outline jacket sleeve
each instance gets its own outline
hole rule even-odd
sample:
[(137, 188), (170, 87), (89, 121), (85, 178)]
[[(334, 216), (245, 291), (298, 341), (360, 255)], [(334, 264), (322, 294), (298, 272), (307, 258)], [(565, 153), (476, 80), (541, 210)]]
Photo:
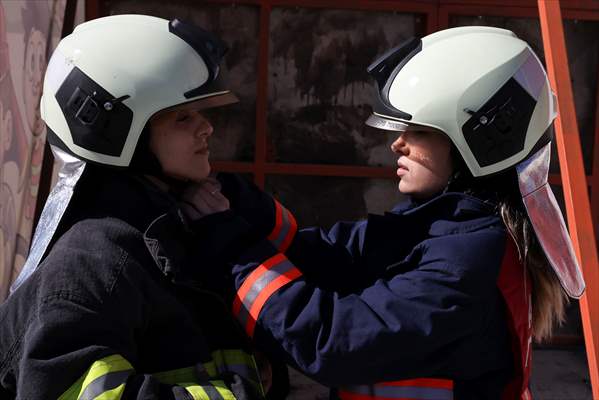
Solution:
[[(336, 286), (339, 290), (352, 288), (358, 281), (363, 283), (367, 276), (375, 276), (374, 265), (369, 265), (368, 270), (362, 269), (362, 256), (364, 248), (364, 240), (368, 221), (350, 222), (338, 222), (328, 231), (318, 228), (307, 228), (298, 233), (298, 226), (294, 216), (285, 206), (250, 182), (234, 174), (221, 173), (218, 177), (222, 185), (222, 190), (226, 197), (230, 199), (232, 213), (224, 213), (199, 219), (195, 229), (196, 233), (203, 231), (201, 236), (215, 244), (210, 244), (211, 248), (226, 248), (229, 256), (239, 253), (239, 247), (247, 247), (247, 243), (253, 243), (258, 239), (266, 238), (277, 250), (292, 259), (299, 255), (305, 261), (297, 267), (313, 281), (326, 286)], [(317, 254), (323, 264), (329, 257), (332, 262), (325, 268), (311, 268), (317, 264), (309, 260), (312, 254)], [(342, 289), (341, 282), (332, 278), (338, 273), (346, 274), (346, 278)], [(218, 232), (224, 230), (229, 233), (225, 235)], [(237, 234), (245, 229), (245, 235)], [(310, 248), (309, 252), (304, 252), (304, 248)], [(233, 219), (232, 214), (241, 218)]]
[[(37, 299), (37, 310), (22, 337), (22, 353), (17, 357), (19, 374), (16, 386), (17, 398), (30, 400), (43, 399), (174, 399), (178, 400), (236, 398), (222, 380), (199, 379), (194, 369), (179, 370), (176, 374), (149, 374), (135, 369), (136, 361), (145, 356), (139, 354), (139, 339), (143, 332), (143, 315), (148, 312), (141, 301), (144, 297), (136, 295), (137, 288), (132, 284), (126, 284), (122, 287), (115, 283), (115, 287), (108, 297), (94, 297), (97, 292), (85, 290), (86, 296), (72, 292), (59, 291), (44, 286), (42, 281), (40, 292), (45, 294)], [(83, 267), (91, 267), (75, 254), (69, 254), (69, 260), (81, 261)], [(85, 276), (84, 268), (80, 268), (78, 273)]]
[[(102, 318), (101, 313), (70, 299), (56, 299), (41, 310), (39, 321), (32, 325), (26, 334), (26, 346), (20, 362), (20, 371), (17, 387), (17, 398), (30, 400), (56, 398), (60, 400), (93, 399), (171, 399), (175, 400), (235, 398), (223, 381), (215, 380), (198, 381), (191, 370), (168, 379), (159, 379), (155, 376), (136, 371), (128, 356), (129, 351), (124, 351), (119, 348), (127, 347), (128, 336), (133, 332), (117, 332), (110, 327), (112, 321), (108, 318)], [(50, 347), (48, 343), (64, 343), (69, 340), (70, 346)]]
[[(333, 386), (352, 385), (426, 376), (441, 376), (451, 370), (451, 366), (468, 348), (468, 337), (482, 329), (490, 297), (495, 296), (494, 260), (501, 260), (505, 233), (497, 231), (476, 235), (455, 235), (439, 246), (432, 242), (424, 242), (413, 250), (409, 257), (416, 267), (408, 272), (399, 273), (391, 269), (379, 279), (365, 285), (362, 290), (350, 294), (323, 287), (306, 278), (301, 269), (306, 261), (312, 263), (311, 269), (327, 269), (332, 267), (341, 272), (351, 260), (340, 254), (336, 260), (332, 252), (322, 252), (322, 242), (309, 247), (306, 241), (302, 250), (305, 258), (298, 252), (293, 260), (277, 250), (270, 242), (264, 241), (247, 250), (234, 264), (233, 271), (237, 293), (233, 308), (235, 315), (246, 331), (262, 347), (282, 355), (287, 361), (318, 381)], [(472, 254), (473, 243), (490, 248), (484, 261)], [(449, 249), (463, 257), (449, 261), (441, 249)], [(345, 280), (345, 274), (338, 273), (337, 280)]]

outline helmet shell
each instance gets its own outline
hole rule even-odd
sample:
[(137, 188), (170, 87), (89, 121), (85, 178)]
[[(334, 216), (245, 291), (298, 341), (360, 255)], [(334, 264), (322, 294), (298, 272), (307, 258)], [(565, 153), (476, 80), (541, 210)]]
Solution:
[(209, 33), (176, 20), (172, 21), (146, 15), (120, 15), (101, 18), (81, 24), (59, 43), (50, 60), (46, 72), (41, 103), (41, 115), (54, 137), (60, 141), (61, 146), (80, 158), (102, 164), (125, 167), (129, 165), (142, 130), (152, 115), (162, 110), (185, 104), (201, 108), (201, 100), (210, 99), (211, 103), (220, 105), (238, 101), (230, 91), (219, 88), (216, 82), (220, 58), (224, 53), (223, 44)]
[[(543, 66), (528, 44), (515, 36), (513, 32), (503, 29), (487, 27), (462, 27), (441, 31), (425, 37), (413, 51), (387, 70), (388, 77), (378, 92), (382, 107), (374, 107), (374, 113), (369, 124), (387, 129), (396, 130), (434, 130), (443, 132), (450, 138), (474, 176), (484, 176), (510, 168), (527, 157), (543, 137), (556, 115), (556, 104)], [(370, 67), (376, 72), (376, 64)], [(379, 74), (377, 81), (382, 82)]]

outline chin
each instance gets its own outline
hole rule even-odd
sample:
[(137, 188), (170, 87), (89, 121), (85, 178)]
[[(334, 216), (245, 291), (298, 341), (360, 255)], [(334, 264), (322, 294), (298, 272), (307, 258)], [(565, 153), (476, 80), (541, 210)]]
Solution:
[(401, 194), (406, 195), (413, 195), (414, 193), (414, 191), (410, 189), (409, 185), (400, 180), (399, 184), (398, 185), (398, 190)]
[(191, 180), (198, 183), (204, 180), (209, 177), (211, 170), (210, 166), (206, 167), (203, 168), (191, 177)]
[(425, 199), (429, 197), (427, 194), (420, 190), (414, 188), (410, 188), (409, 185), (402, 185), (400, 181), (400, 183), (398, 186), (399, 192), (404, 195), (414, 197), (412, 198), (419, 199)]

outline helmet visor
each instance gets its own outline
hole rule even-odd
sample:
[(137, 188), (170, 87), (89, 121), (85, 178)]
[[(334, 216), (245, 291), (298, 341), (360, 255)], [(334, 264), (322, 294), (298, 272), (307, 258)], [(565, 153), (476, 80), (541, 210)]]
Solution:
[(416, 122), (403, 120), (380, 114), (374, 111), (365, 122), (366, 125), (382, 130), (387, 131), (395, 132), (418, 131), (443, 132), (436, 128), (431, 126), (420, 124)]
[(221, 92), (211, 93), (210, 95), (188, 102), (169, 107), (159, 111), (153, 115), (153, 118), (177, 111), (200, 111), (213, 108), (220, 107), (237, 103), (239, 100), (235, 94), (227, 90)]

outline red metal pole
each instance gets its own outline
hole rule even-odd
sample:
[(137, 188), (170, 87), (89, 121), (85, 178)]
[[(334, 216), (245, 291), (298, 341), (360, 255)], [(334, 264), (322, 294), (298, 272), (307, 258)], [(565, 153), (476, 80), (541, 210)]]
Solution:
[(271, 6), (269, 0), (263, 0), (260, 10), (259, 52), (258, 57), (258, 73), (257, 86), (256, 109), (256, 129), (254, 182), (261, 188), (264, 188), (265, 182), (265, 164), (267, 160), (267, 114), (268, 92), (268, 72), (269, 50), (269, 25)]
[(101, 0), (85, 0), (85, 21), (87, 21), (98, 18), (105, 15), (103, 13), (104, 11), (102, 5), (100, 4)]
[(592, 220), (585, 174), (572, 90), (559, 0), (538, 0), (539, 11), (545, 56), (549, 78), (558, 98), (559, 115), (555, 122), (555, 129), (569, 230), (577, 257), (582, 268), (587, 287), (584, 295), (580, 300), (580, 305), (593, 398), (599, 399), (599, 370), (597, 362), (597, 351), (599, 347), (599, 266), (595, 236)]
[(592, 181), (591, 190), (591, 209), (593, 216), (594, 227), (599, 226), (599, 67), (598, 69), (598, 74), (596, 100), (595, 121), (594, 144), (593, 164), (591, 183)]

